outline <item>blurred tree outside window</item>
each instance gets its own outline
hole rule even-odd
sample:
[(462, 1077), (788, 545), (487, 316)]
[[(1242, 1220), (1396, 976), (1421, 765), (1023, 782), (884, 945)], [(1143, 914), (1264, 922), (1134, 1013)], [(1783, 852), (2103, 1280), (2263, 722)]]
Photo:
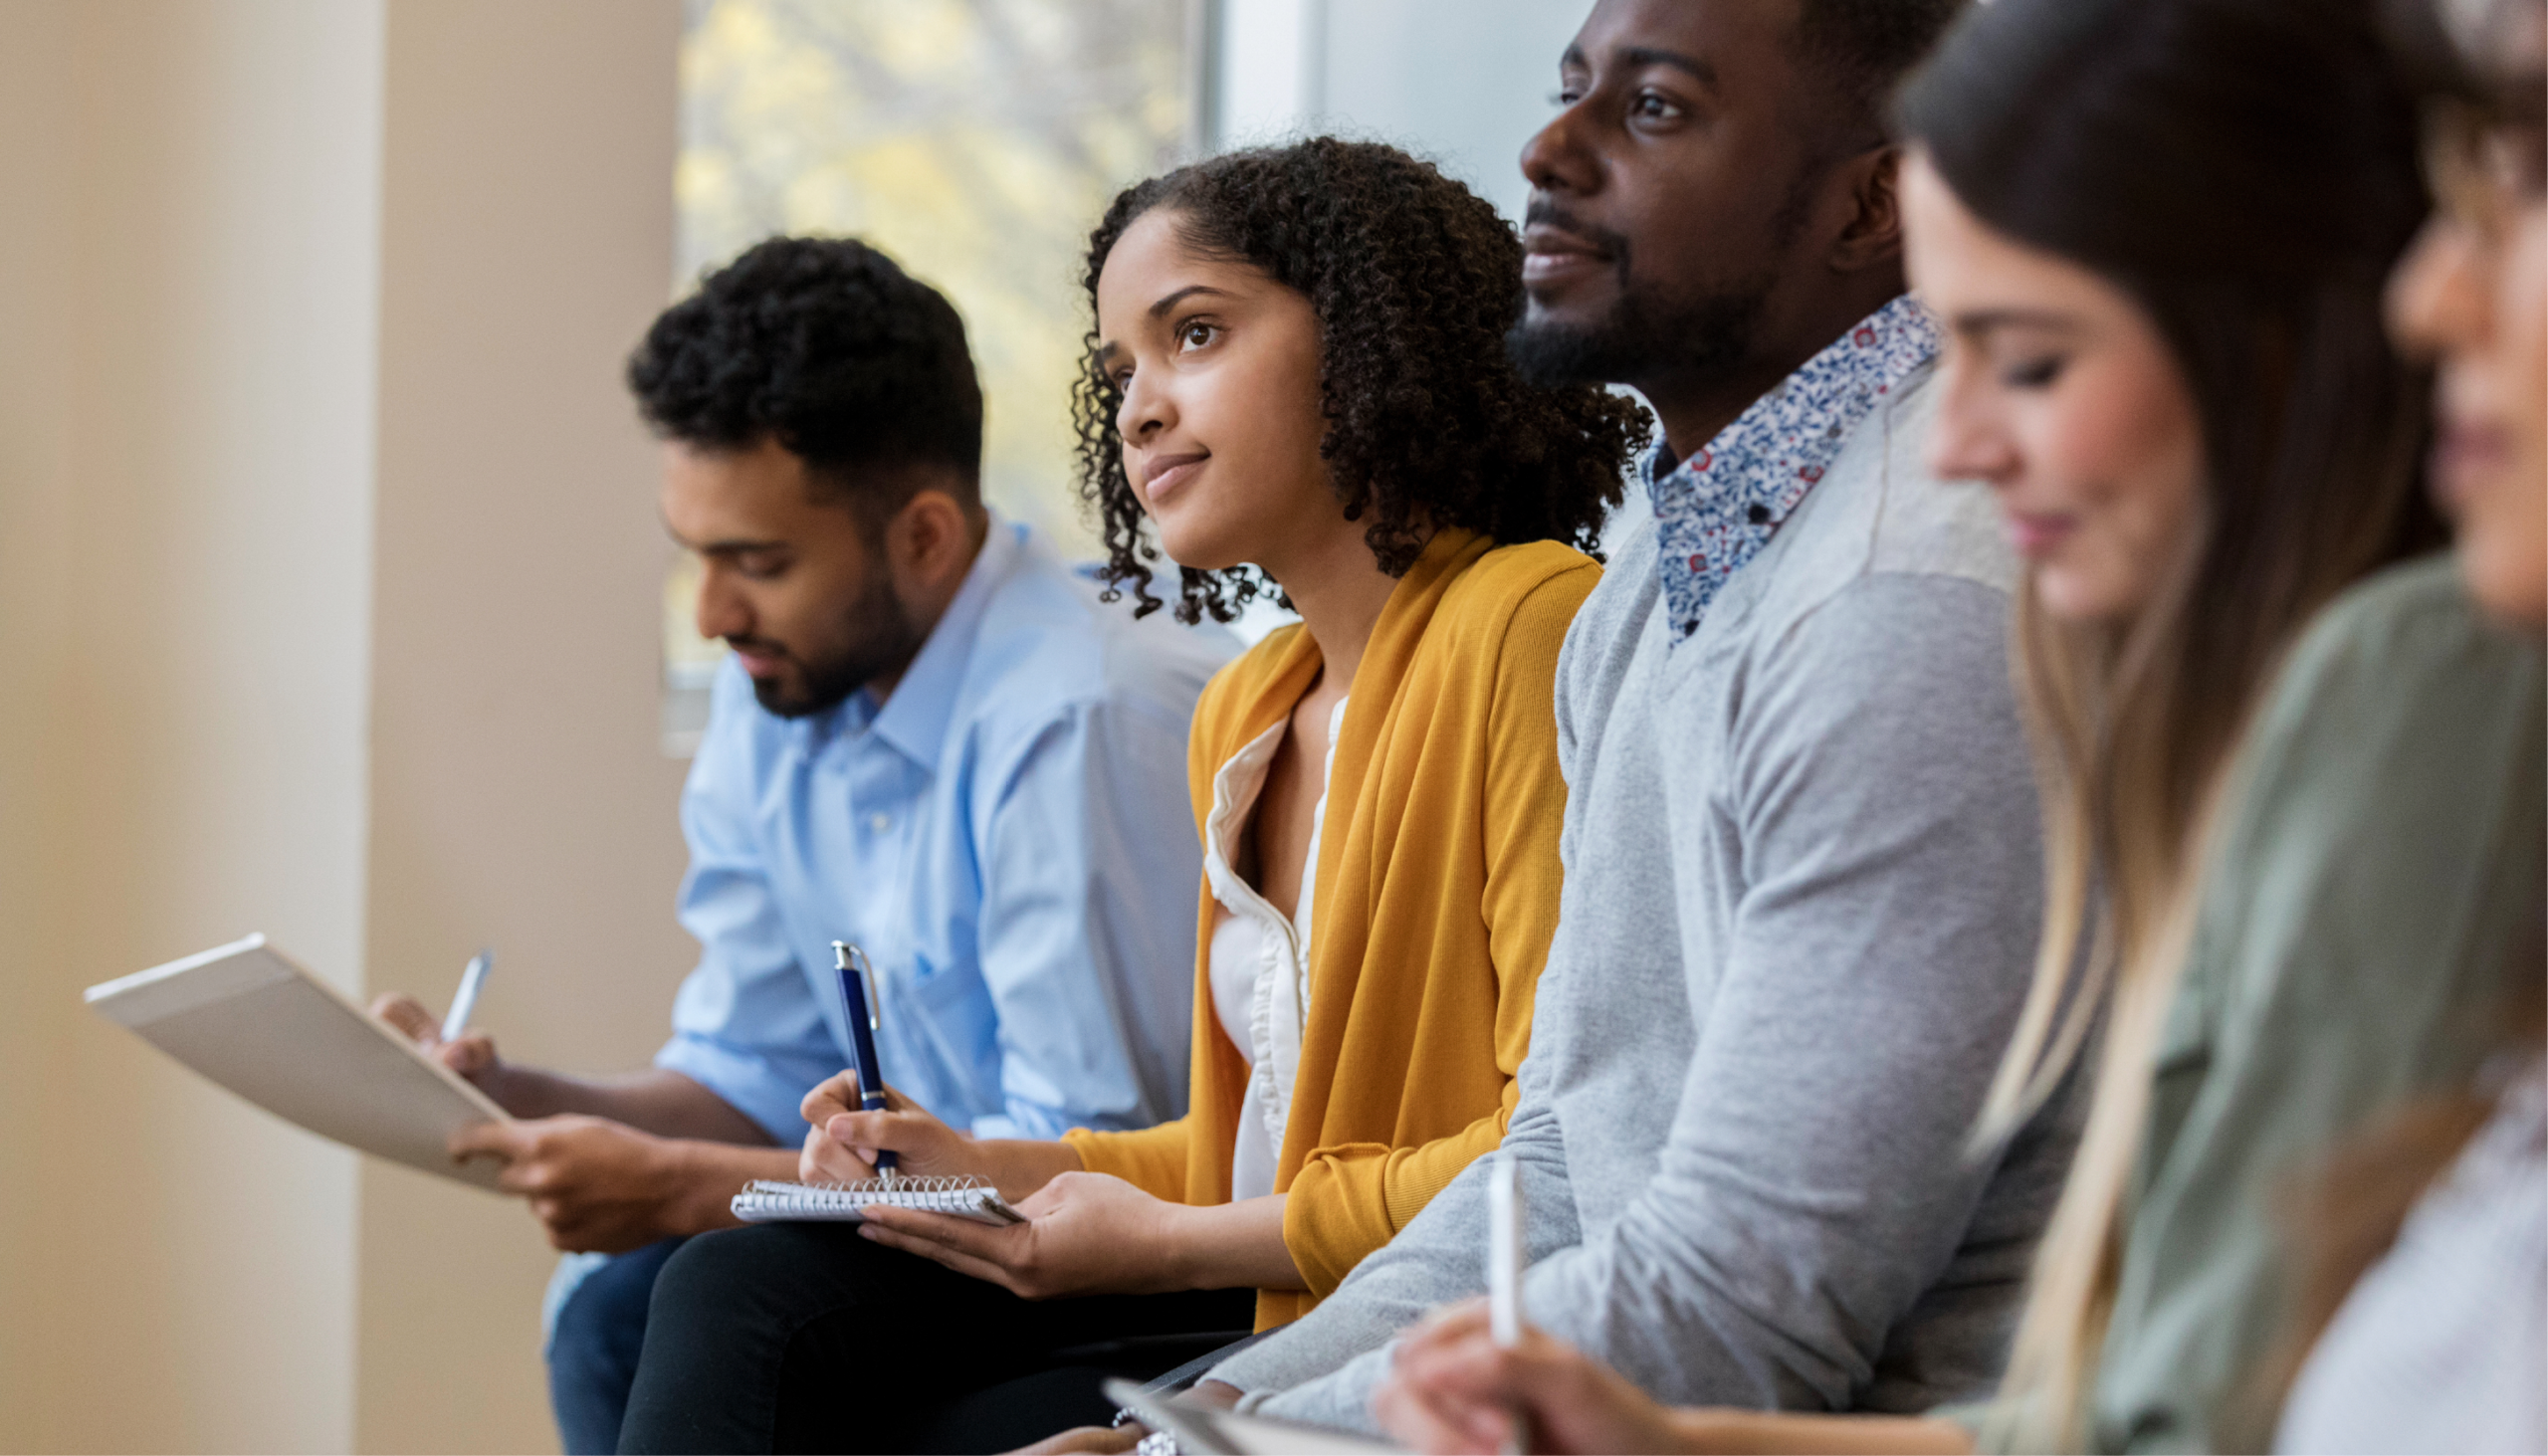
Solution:
[[(778, 234), (858, 235), (949, 296), (964, 320), (986, 399), (983, 493), (995, 509), (1044, 530), (1071, 559), (1099, 554), (1077, 505), (1068, 400), (1089, 328), (1080, 274), (1088, 234), (1117, 190), (1190, 155), (1196, 133), (1194, 80), (1202, 0), (686, 0), (681, 59), (681, 139), (675, 180), (677, 293), (761, 239)], [(725, 649), (694, 635), (696, 567), (685, 559), (668, 571), (665, 594), (663, 738), (667, 752), (688, 754), (706, 723), (708, 688)]]

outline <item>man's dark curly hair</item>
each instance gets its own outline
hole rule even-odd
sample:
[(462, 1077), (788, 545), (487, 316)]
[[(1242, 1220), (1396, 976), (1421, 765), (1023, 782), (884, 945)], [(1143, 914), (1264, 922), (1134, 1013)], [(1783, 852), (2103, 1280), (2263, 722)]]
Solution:
[(703, 279), (699, 291), (661, 313), (628, 361), (627, 380), (645, 419), (660, 436), (711, 452), (749, 450), (770, 439), (802, 459), (822, 499), (847, 504), (871, 529), (880, 527), (920, 487), (915, 466), (952, 475), (960, 505), (977, 506), (983, 403), (960, 319), (947, 299), (856, 239), (779, 238), (766, 240)]
[[(1591, 386), (1545, 389), (1524, 383), (1505, 353), (1503, 336), (1520, 314), (1522, 249), (1513, 228), (1486, 202), (1430, 164), (1387, 145), (1323, 137), (1287, 146), (1227, 153), (1139, 184), (1120, 194), (1092, 235), (1084, 279), (1093, 316), (1098, 283), (1111, 252), (1133, 222), (1158, 209), (1172, 214), (1180, 241), (1203, 256), (1249, 264), (1310, 300), (1322, 329), (1322, 407), (1328, 426), (1321, 450), (1349, 520), (1370, 520), (1366, 538), (1383, 571), (1399, 576), (1417, 559), (1431, 527), (1470, 527), (1505, 544), (1551, 538), (1592, 550), (1607, 508), (1620, 500), (1622, 467), (1650, 433), (1642, 408)], [(1150, 590), (1161, 551), (1145, 534), (1145, 517), (1124, 468), (1117, 418), (1122, 392), (1096, 361), (1097, 334), (1091, 329), (1089, 367), (1073, 391), (1083, 498), (1098, 514), (1110, 559), (1101, 571), (1111, 591), (1129, 581), (1143, 615), (1163, 604)], [(1180, 621), (1231, 620), (1247, 602), (1276, 589), (1251, 567), (1218, 572), (1181, 568)]]
[(1889, 131), (1891, 98), (1909, 72), (1934, 49), (1971, 0), (1801, 0), (1795, 37), (1795, 51), (1827, 86), (1826, 100), (1837, 103), (1829, 118), (1837, 135), (1853, 142)]

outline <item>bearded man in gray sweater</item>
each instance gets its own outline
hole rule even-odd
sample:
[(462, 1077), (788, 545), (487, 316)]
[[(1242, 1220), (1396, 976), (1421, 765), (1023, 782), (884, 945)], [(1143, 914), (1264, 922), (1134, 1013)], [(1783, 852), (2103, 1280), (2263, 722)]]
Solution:
[[(2024, 1271), (2076, 1142), (2075, 1088), (2009, 1144), (1975, 1153), (1967, 1139), (2025, 992), (2039, 918), (2038, 816), (2005, 649), (2015, 566), (1981, 488), (1934, 481), (1921, 465), (1938, 331), (1903, 290), (1884, 96), (1950, 20), (1956, 0), (1602, 0), (1562, 62), (1562, 113), (1528, 145), (1527, 309), (1510, 346), (1539, 377), (1632, 383), (1655, 405), (1667, 442), (1644, 467), (1650, 510), (1626, 532), (1564, 649), (1556, 704), (1568, 784), (1564, 897), (1505, 1149), (1519, 1160), (1527, 1203), (1527, 1317), (1673, 1403), (1907, 1411), (1985, 1391), (1997, 1375)], [(1197, 1393), (1274, 1414), (1366, 1429), (1392, 1336), (1434, 1306), (1485, 1288), (1485, 1167), (1457, 1178), (1307, 1318), (1220, 1363)]]

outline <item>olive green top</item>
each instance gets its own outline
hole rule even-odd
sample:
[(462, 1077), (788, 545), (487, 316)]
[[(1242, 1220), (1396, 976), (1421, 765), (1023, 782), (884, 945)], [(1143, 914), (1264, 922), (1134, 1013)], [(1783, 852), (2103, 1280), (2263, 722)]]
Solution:
[(2406, 1096), (2460, 1085), (2497, 1038), (2506, 966), (2542, 892), (2548, 723), (2540, 646), (2485, 623), (2464, 595), (2451, 560), (2442, 556), (2391, 569), (2347, 593), (2310, 628), (2264, 707), (2237, 765), (2182, 987), (2163, 1037), (2118, 1293), (2093, 1396), (2091, 1439), (2098, 1451), (2245, 1450), (2269, 1437), (2271, 1410), (2256, 1410), (2255, 1369), (2281, 1333), (2286, 1292), (2280, 1196), (2289, 1179)]

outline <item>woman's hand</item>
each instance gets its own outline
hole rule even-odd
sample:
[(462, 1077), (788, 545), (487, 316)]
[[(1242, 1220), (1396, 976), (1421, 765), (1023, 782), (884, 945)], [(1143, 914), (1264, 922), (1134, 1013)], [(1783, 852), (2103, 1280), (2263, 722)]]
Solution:
[(877, 1152), (890, 1149), (897, 1154), (897, 1171), (912, 1176), (983, 1175), (986, 1171), (973, 1140), (956, 1131), (891, 1087), (885, 1088), (888, 1111), (871, 1113), (861, 1110), (859, 1081), (854, 1071), (845, 1071), (816, 1086), (801, 1102), (800, 1111), (810, 1126), (800, 1158), (800, 1180), (848, 1182), (873, 1177)]
[[(1374, 1414), (1390, 1434), (1414, 1449), (1430, 1452), (1491, 1452), (1518, 1447), (1536, 1452), (1739, 1452), (1762, 1456), (1969, 1456), (1974, 1446), (1966, 1429), (1945, 1419), (1663, 1406), (1605, 1365), (1527, 1326), (1515, 1348), (1499, 1349), (1492, 1340), (1486, 1303), (1478, 1300), (1451, 1307), (1400, 1339), (1391, 1375), (1374, 1394)], [(1518, 1426), (1523, 1440), (1508, 1445)]]
[[(1516, 1448), (1552, 1452), (1660, 1452), (1693, 1450), (1669, 1411), (1613, 1371), (1537, 1330), (1526, 1328), (1519, 1346), (1507, 1349), (1494, 1345), (1483, 1299), (1453, 1307), (1407, 1333), (1397, 1345), (1392, 1374), (1374, 1394), (1373, 1411), (1386, 1432), (1413, 1449), (1428, 1452), (1494, 1452)], [(1523, 1439), (1513, 1443), (1518, 1423)]]
[(934, 1260), (953, 1270), (997, 1285), (1029, 1300), (1098, 1293), (1159, 1293), (1194, 1288), (1177, 1227), (1185, 1206), (1168, 1203), (1112, 1175), (1065, 1171), (1019, 1205), (1029, 1222), (1000, 1228), (954, 1216), (880, 1207), (863, 1209), (862, 1237)]
[(810, 1126), (800, 1156), (799, 1178), (808, 1182), (851, 1182), (873, 1177), (876, 1154), (886, 1149), (896, 1152), (898, 1173), (919, 1177), (976, 1177), (988, 1182), (1012, 1203), (1023, 1200), (1044, 1186), (1055, 1174), (1080, 1168), (1080, 1156), (1066, 1142), (1035, 1140), (977, 1140), (953, 1129), (892, 1087), (886, 1087), (887, 1111), (863, 1112), (855, 1072), (843, 1072), (815, 1087), (799, 1106)]

